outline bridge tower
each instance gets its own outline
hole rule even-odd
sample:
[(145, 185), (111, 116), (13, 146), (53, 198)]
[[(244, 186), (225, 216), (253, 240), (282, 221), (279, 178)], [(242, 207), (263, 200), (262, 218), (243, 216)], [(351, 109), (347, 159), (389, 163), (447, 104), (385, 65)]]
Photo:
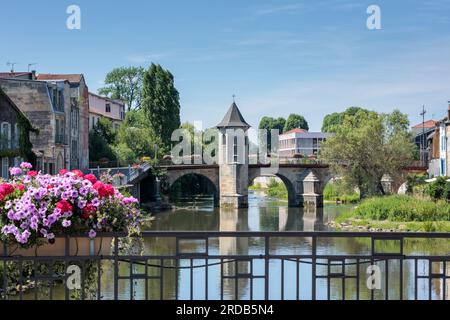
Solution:
[(248, 207), (248, 157), (249, 149), (248, 130), (250, 126), (244, 119), (234, 100), (228, 111), (223, 119), (217, 126), (219, 133), (218, 158), (219, 168), (220, 202), (220, 207), (243, 208)]

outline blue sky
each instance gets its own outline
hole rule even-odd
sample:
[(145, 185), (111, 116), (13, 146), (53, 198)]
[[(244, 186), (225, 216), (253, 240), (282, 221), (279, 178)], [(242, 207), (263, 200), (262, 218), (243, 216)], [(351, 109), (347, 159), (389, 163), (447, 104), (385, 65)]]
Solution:
[[(319, 130), (325, 115), (353, 105), (361, 106), (385, 113), (396, 108), (409, 114), (412, 124), (421, 121), (419, 114), (424, 103), (428, 111), (427, 118), (441, 118), (445, 116), (450, 96), (450, 0), (406, 1), (353, 0), (275, 1), (210, 1), (199, 0), (181, 1), (123, 1), (47, 0), (33, 1), (2, 1), (0, 16), (0, 35), (2, 39), (0, 54), (0, 70), (7, 70), (7, 61), (20, 62), (15, 70), (26, 70), (28, 63), (37, 62), (36, 71), (44, 73), (84, 73), (91, 91), (95, 92), (102, 84), (105, 74), (114, 67), (133, 65), (147, 66), (152, 62), (160, 63), (174, 74), (182, 105), (182, 121), (202, 120), (205, 126), (212, 126), (219, 122), (231, 102), (233, 93), (246, 120), (256, 127), (263, 115), (287, 117), (288, 113), (300, 113), (306, 117), (312, 130)], [(81, 30), (67, 30), (66, 25), (66, 7), (72, 4), (80, 5), (82, 15)], [(366, 29), (367, 7), (373, 3), (381, 7), (382, 30)]]

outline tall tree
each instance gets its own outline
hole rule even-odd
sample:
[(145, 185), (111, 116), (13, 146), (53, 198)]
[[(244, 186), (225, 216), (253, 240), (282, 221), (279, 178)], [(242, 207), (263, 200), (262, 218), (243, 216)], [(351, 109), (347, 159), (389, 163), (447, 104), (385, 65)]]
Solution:
[(408, 130), (408, 125), (398, 126), (396, 122), (400, 119), (408, 121), (406, 116), (397, 111), (390, 114), (380, 114), (359, 110), (355, 115), (345, 115), (341, 123), (333, 127), (334, 134), (321, 145), (321, 157), (328, 163), (335, 174), (344, 178), (349, 185), (359, 188), (361, 198), (371, 195), (384, 194), (381, 183), (383, 175), (388, 174), (395, 180), (401, 172), (402, 168), (410, 164), (412, 160), (415, 146)]
[[(158, 136), (154, 134), (150, 128), (146, 116), (142, 110), (135, 110), (128, 112), (117, 133), (116, 144), (114, 150), (118, 158), (122, 164), (126, 164), (135, 161), (139, 158), (145, 156), (153, 158), (156, 156), (160, 156), (163, 151), (161, 148), (162, 144)], [(158, 149), (154, 149), (156, 145)]]
[(267, 117), (263, 117), (260, 122), (259, 125), (259, 129), (274, 130), (278, 130), (281, 135), (283, 132), (286, 121), (285, 119), (281, 117), (277, 118)]
[(305, 130), (309, 130), (309, 126), (308, 123), (303, 116), (296, 114), (290, 114), (286, 121), (283, 132), (286, 132), (296, 128), (304, 129)]
[(269, 152), (271, 149), (271, 130), (278, 130), (280, 135), (281, 134), (282, 134), (286, 123), (285, 119), (281, 117), (277, 118), (269, 117), (263, 117), (260, 122), (259, 125), (259, 129), (267, 130), (268, 131), (267, 136), (267, 148)]
[(180, 111), (179, 94), (174, 85), (174, 77), (169, 71), (164, 69), (158, 64), (152, 64), (144, 74), (142, 96), (142, 106), (147, 118), (151, 129), (154, 134), (160, 136), (164, 146), (170, 150), (172, 132), (180, 127)]
[(99, 94), (105, 95), (113, 99), (122, 100), (126, 105), (128, 111), (135, 109), (139, 109), (141, 105), (141, 96), (144, 68), (140, 67), (121, 67), (114, 69), (107, 74), (104, 82), (106, 86), (98, 90)]
[(359, 107), (349, 107), (343, 112), (337, 112), (330, 114), (326, 115), (323, 121), (322, 128), (322, 132), (328, 132), (330, 133), (334, 132), (336, 126), (342, 124), (345, 117), (345, 116), (350, 115), (348, 116), (353, 116), (360, 111), (367, 113), (370, 111)]

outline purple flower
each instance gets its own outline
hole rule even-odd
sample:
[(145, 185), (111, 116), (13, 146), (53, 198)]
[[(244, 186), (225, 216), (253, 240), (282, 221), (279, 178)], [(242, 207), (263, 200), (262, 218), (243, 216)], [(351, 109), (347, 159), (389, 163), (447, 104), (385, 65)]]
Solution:
[(12, 204), (11, 201), (6, 201), (4, 208), (5, 209), (7, 210), (11, 208)]
[(71, 226), (71, 222), (70, 220), (64, 219), (62, 222), (62, 226), (66, 228)]
[(89, 234), (89, 238), (93, 239), (93, 238), (97, 237), (95, 236), (97, 235), (95, 230), (92, 229), (90, 230), (88, 236)]
[(98, 198), (94, 198), (91, 203), (92, 203), (93, 206), (98, 207), (100, 206), (100, 202)]
[(87, 201), (85, 200), (79, 200), (78, 203), (78, 207), (81, 209), (85, 208), (87, 203)]
[(22, 174), (22, 169), (17, 167), (12, 167), (14, 168), (10, 168), (9, 171), (11, 176), (17, 176)]

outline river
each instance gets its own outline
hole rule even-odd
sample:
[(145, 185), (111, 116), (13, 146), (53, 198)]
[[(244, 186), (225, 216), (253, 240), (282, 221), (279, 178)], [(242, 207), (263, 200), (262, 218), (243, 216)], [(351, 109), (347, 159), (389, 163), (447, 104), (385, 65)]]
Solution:
[[(175, 203), (176, 209), (158, 213), (153, 220), (144, 227), (145, 230), (196, 231), (319, 231), (332, 230), (326, 224), (345, 211), (353, 210), (353, 206), (326, 204), (323, 209), (288, 208), (287, 202), (268, 198), (260, 192), (250, 192), (248, 209), (230, 209), (214, 208), (212, 197), (179, 198)], [(221, 279), (221, 268), (219, 264), (209, 267), (207, 275), (204, 268), (190, 268), (191, 264), (195, 266), (205, 264), (205, 259), (181, 260), (176, 269), (174, 260), (158, 260), (147, 260), (147, 268), (138, 264), (120, 263), (120, 275), (127, 277), (130, 273), (139, 275), (148, 274), (148, 279), (119, 280), (119, 299), (157, 299), (192, 298), (202, 300), (206, 298), (205, 279), (208, 279), (208, 299), (221, 299), (221, 280), (224, 299), (264, 299), (264, 280), (260, 278), (249, 279), (245, 277), (236, 281), (232, 279)], [(280, 259), (269, 263), (269, 299), (312, 299), (311, 263), (300, 263), (297, 277), (297, 262), (285, 260), (282, 267)], [(348, 260), (350, 264), (345, 270), (346, 275), (355, 275), (358, 270), (361, 276), (359, 283), (351, 278), (344, 280), (338, 278), (330, 281), (328, 293), (326, 279), (318, 279), (316, 283), (317, 299), (356, 299), (356, 286), (360, 286), (360, 299), (370, 299), (372, 292), (366, 286), (366, 264), (360, 266), (359, 270)], [(212, 238), (208, 245), (209, 255), (241, 254), (264, 254), (263, 238)], [(370, 254), (370, 244), (368, 239), (328, 238), (317, 241), (317, 254)], [(270, 250), (271, 254), (311, 254), (311, 238), (280, 238), (271, 239)], [(143, 253), (154, 255), (166, 255), (175, 253), (176, 241), (172, 238), (151, 238), (145, 240), (141, 249)], [(448, 253), (450, 249), (448, 242), (418, 240), (410, 243), (405, 243), (405, 254), (424, 254), (436, 251)], [(263, 274), (265, 269), (264, 260), (254, 259), (253, 263), (245, 262), (240, 264), (226, 263), (222, 271), (224, 275), (233, 275), (237, 272), (258, 276)], [(399, 282), (399, 260), (391, 260), (387, 273), (389, 284), (389, 299), (396, 299), (400, 297)], [(101, 299), (112, 299), (114, 290), (113, 285), (113, 265), (109, 262), (103, 262)], [(403, 296), (407, 299), (414, 299), (414, 266), (412, 261), (404, 261), (403, 269), (404, 275)], [(417, 286), (419, 300), (428, 298), (429, 279), (418, 279)], [(189, 252), (203, 252), (205, 245), (193, 239), (183, 244)], [(432, 283), (432, 299), (439, 299), (443, 295), (440, 281), (435, 279)], [(382, 279), (381, 290), (373, 290), (374, 299), (385, 299), (385, 278)], [(418, 263), (418, 272), (427, 274), (429, 266), (426, 260)], [(56, 298), (64, 298), (64, 289), (56, 288), (54, 294)], [(319, 264), (317, 268), (318, 275), (327, 273), (326, 267)], [(382, 271), (386, 272), (384, 262), (378, 262)], [(284, 271), (284, 282), (282, 287), (280, 275)], [(213, 264), (217, 261), (212, 258), (207, 262)], [(433, 266), (434, 272), (443, 266)], [(165, 267), (161, 273), (161, 263)], [(450, 276), (450, 269), (446, 269)]]

